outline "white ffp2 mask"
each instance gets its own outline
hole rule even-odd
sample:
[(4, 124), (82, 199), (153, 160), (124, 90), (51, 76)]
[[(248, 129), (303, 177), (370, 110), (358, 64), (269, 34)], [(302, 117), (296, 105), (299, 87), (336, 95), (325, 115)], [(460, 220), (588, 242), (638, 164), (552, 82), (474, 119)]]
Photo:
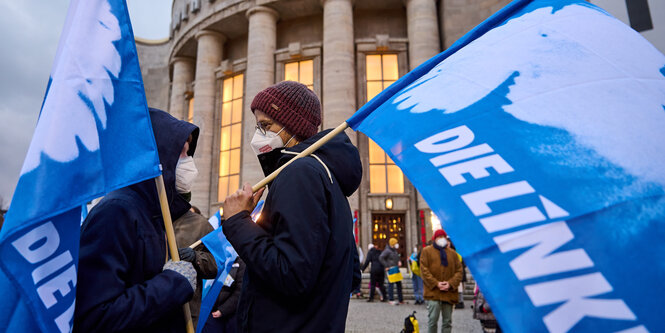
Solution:
[(280, 131), (276, 133), (271, 131), (267, 131), (265, 135), (257, 128), (250, 144), (252, 148), (256, 155), (264, 154), (271, 151), (275, 149), (283, 148), (284, 144), (279, 134), (284, 130), (284, 126)]
[(193, 158), (189, 156), (179, 158), (177, 165), (175, 173), (176, 179), (176, 189), (178, 193), (190, 193), (194, 181), (198, 174), (198, 171), (195, 165)]

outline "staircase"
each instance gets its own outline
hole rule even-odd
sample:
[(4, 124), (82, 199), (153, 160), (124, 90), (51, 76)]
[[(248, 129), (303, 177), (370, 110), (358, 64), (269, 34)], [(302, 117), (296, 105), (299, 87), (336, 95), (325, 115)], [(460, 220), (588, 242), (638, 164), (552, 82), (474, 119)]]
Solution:
[[(415, 300), (413, 289), (412, 280), (409, 273), (407, 272), (406, 268), (400, 268), (401, 272), (404, 278), (402, 281), (402, 290), (404, 301), (411, 301)], [(466, 301), (471, 301), (474, 295), (475, 281), (466, 268), (465, 273), (467, 277), (467, 282), (464, 283), (463, 299)], [(363, 298), (367, 299), (369, 294), (370, 273), (363, 273), (362, 276), (361, 290), (363, 294)], [(388, 283), (386, 278), (384, 285), (387, 291)], [(378, 296), (376, 296), (375, 301), (379, 300)], [(394, 291), (396, 298), (396, 287)]]

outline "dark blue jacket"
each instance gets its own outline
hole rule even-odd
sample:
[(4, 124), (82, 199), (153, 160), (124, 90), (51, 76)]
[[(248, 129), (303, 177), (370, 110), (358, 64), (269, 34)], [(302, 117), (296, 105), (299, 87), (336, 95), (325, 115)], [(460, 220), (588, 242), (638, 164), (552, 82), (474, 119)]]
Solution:
[[(358, 188), (363, 173), (358, 151), (343, 132), (314, 153), (325, 163), (326, 167), (314, 157), (306, 157), (296, 161), (282, 171), (270, 185), (261, 216), (257, 224), (253, 223), (247, 211), (236, 214), (223, 222), (223, 231), (246, 264), (246, 271), (237, 314), (240, 332), (344, 332), (350, 293), (359, 282), (360, 274), (358, 256), (353, 235), (352, 217), (347, 198)], [(300, 152), (324, 135), (327, 130), (287, 150), (293, 152)], [(280, 166), (295, 155), (283, 153), (279, 161)]]
[[(186, 332), (182, 305), (192, 297), (193, 291), (186, 278), (172, 271), (162, 271), (167, 255), (165, 232), (154, 179), (150, 179), (140, 183), (111, 192), (93, 208), (82, 226), (81, 233), (76, 306), (74, 318), (74, 332)], [(198, 128), (191, 124), (176, 119), (162, 111), (150, 109), (150, 113), (169, 201), (171, 215), (174, 220), (183, 215), (191, 206), (175, 191), (175, 169), (181, 149), (191, 133), (194, 140), (189, 150), (190, 156), (195, 151)]]

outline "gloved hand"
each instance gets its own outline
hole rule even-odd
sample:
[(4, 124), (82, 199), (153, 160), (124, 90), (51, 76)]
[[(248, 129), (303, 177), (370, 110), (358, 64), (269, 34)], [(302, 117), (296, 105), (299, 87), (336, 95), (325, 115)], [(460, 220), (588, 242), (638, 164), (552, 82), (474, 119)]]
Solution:
[(178, 250), (179, 256), (181, 260), (190, 262), (191, 263), (195, 263), (196, 257), (195, 251), (191, 248), (187, 247), (183, 248), (179, 248)]
[(191, 263), (187, 261), (180, 261), (174, 262), (170, 260), (164, 265), (163, 270), (171, 270), (187, 278), (193, 290), (195, 291), (197, 286), (197, 281), (196, 279), (197, 275), (196, 271)]

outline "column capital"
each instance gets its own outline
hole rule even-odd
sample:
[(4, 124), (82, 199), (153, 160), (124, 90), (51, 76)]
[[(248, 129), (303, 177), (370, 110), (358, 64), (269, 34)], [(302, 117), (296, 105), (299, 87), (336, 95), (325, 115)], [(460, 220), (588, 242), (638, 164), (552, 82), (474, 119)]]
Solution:
[(203, 36), (213, 36), (217, 38), (223, 43), (227, 40), (226, 36), (221, 33), (211, 30), (201, 30), (195, 34), (195, 38), (197, 41)]
[(178, 62), (181, 62), (191, 64), (193, 65), (195, 63), (195, 59), (191, 57), (177, 56), (171, 59), (169, 63), (171, 66)]
[(267, 13), (271, 15), (277, 20), (279, 19), (279, 13), (275, 10), (271, 8), (264, 6), (255, 6), (249, 9), (248, 9), (246, 13), (246, 17), (249, 19), (252, 15), (256, 13), (263, 12)]
[[(355, 5), (356, 0), (336, 0), (338, 1), (342, 1), (349, 2), (352, 6)], [(323, 6), (324, 6), (326, 2), (336, 1), (334, 0), (320, 0), (320, 4)]]

